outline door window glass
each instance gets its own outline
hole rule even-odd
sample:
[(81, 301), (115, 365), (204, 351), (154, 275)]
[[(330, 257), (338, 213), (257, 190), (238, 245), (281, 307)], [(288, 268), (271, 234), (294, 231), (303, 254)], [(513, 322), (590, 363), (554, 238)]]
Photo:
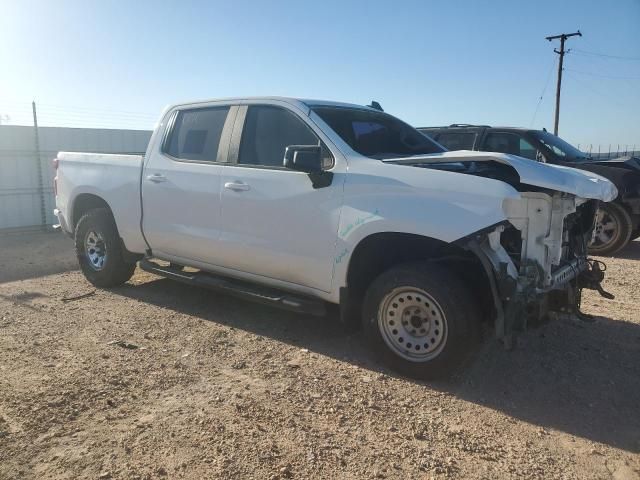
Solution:
[(536, 156), (537, 152), (536, 148), (531, 145), (528, 141), (521, 137), (519, 143), (520, 153), (519, 155), (525, 158), (536, 160)]
[(456, 133), (450, 132), (452, 133), (441, 133), (437, 138), (438, 143), (450, 150), (473, 150), (476, 134), (471, 132), (462, 132)]
[(555, 145), (554, 145), (547, 143), (546, 144), (544, 140), (540, 140), (546, 147), (550, 149), (557, 155), (561, 157), (565, 157), (566, 153), (560, 149), (560, 148)]
[(292, 113), (282, 108), (270, 106), (250, 106), (246, 116), (239, 153), (238, 163), (249, 165), (258, 165), (276, 167), (282, 167), (286, 147), (293, 145), (320, 145), (319, 140), (312, 130), (301, 120)]
[(230, 107), (215, 107), (208, 108), (185, 110), (178, 112), (174, 125), (166, 144), (165, 152), (178, 159), (208, 161), (216, 161), (221, 136), (228, 112)]
[(492, 132), (487, 135), (483, 150), (511, 154), (534, 160), (536, 160), (536, 149), (526, 140), (522, 137), (514, 133), (498, 132)]

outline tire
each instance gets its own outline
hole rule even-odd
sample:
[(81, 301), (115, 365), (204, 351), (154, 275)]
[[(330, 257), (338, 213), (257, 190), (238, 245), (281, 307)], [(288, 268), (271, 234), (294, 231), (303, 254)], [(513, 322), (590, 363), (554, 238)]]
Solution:
[(110, 211), (106, 208), (99, 208), (87, 211), (77, 223), (75, 230), (75, 250), (82, 271), (87, 280), (95, 286), (101, 288), (107, 288), (121, 285), (131, 278), (136, 267), (136, 264), (124, 260), (122, 245), (115, 222)]
[(432, 263), (424, 262), (397, 266), (377, 277), (370, 286), (365, 296), (363, 308), (363, 331), (376, 356), (391, 368), (408, 377), (426, 379), (442, 378), (451, 375), (474, 349), (478, 342), (480, 321), (477, 306), (470, 291), (463, 282), (443, 266)]
[(596, 225), (593, 239), (588, 249), (590, 254), (604, 256), (611, 255), (619, 251), (627, 245), (632, 240), (633, 226), (631, 216), (622, 206), (616, 203), (604, 203), (600, 205), (596, 215)]

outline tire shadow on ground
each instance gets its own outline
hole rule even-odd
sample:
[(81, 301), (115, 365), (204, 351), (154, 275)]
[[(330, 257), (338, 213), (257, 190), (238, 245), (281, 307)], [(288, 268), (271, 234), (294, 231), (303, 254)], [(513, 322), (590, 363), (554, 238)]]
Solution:
[[(522, 334), (518, 339), (516, 350), (507, 352), (488, 334), (472, 362), (450, 380), (435, 382), (411, 382), (454, 394), (457, 398), (501, 412), (513, 418), (633, 452), (640, 451), (640, 325), (599, 316), (594, 323), (584, 323), (577, 320), (556, 320)], [(272, 339), (392, 376), (396, 375), (373, 361), (360, 333), (350, 335), (342, 332), (336, 314), (331, 312), (326, 318), (311, 317), (251, 303), (202, 289), (195, 288), (165, 279), (159, 279), (136, 285), (129, 284), (111, 291), (116, 294)]]

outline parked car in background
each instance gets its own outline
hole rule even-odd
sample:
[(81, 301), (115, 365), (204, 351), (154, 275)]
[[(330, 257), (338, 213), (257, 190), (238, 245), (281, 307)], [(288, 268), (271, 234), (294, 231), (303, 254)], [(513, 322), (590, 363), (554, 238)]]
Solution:
[(536, 130), (508, 127), (492, 127), (485, 125), (454, 124), (446, 127), (422, 127), (417, 129), (450, 150), (475, 150), (507, 153), (546, 163), (571, 167), (596, 173), (612, 181), (618, 189), (618, 197), (612, 202), (601, 204), (597, 214), (594, 239), (588, 248), (590, 252), (597, 255), (611, 255), (622, 249), (631, 241), (640, 236), (640, 159), (629, 156), (606, 160), (593, 159), (587, 154), (579, 150), (560, 138), (544, 130)]
[(509, 343), (513, 332), (548, 315), (550, 311), (578, 312), (581, 289), (599, 289), (604, 273), (585, 254), (598, 201), (611, 201), (618, 192), (608, 180), (590, 173), (531, 162), (505, 153), (449, 152), (407, 124), (375, 108), (331, 102), (265, 97), (229, 99), (180, 104), (168, 108), (162, 115), (144, 156), (59, 152), (56, 161), (56, 213), (62, 229), (75, 239), (76, 252), (84, 276), (97, 287), (113, 287), (129, 280), (139, 260), (141, 268), (169, 278), (301, 312), (323, 314), (326, 304), (339, 304), (341, 320), (348, 325), (361, 323), (374, 351), (392, 367), (411, 377), (444, 376), (469, 353), (477, 342), (481, 318), (493, 319), (497, 336)]

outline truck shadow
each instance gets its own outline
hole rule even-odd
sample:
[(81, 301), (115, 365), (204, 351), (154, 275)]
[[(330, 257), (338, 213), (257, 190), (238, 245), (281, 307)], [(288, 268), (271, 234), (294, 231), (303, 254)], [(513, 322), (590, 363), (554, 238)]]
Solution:
[(613, 256), (622, 259), (636, 260), (640, 260), (640, 240), (636, 241), (632, 241), (622, 250)]
[(65, 235), (57, 233), (35, 231), (26, 233), (8, 233), (0, 232), (0, 284), (79, 269), (74, 251), (73, 241)]
[[(601, 317), (589, 324), (570, 320), (554, 321), (522, 335), (515, 350), (508, 353), (487, 334), (483, 345), (468, 366), (451, 380), (438, 382), (412, 382), (455, 395), (459, 399), (483, 406), (520, 420), (633, 452), (640, 452), (640, 325), (627, 322)], [(372, 370), (396, 376), (373, 361), (360, 333), (349, 335), (341, 332), (335, 312), (324, 318), (309, 317), (251, 303), (162, 279), (136, 285), (130, 284), (112, 291), (117, 294), (269, 338)]]

